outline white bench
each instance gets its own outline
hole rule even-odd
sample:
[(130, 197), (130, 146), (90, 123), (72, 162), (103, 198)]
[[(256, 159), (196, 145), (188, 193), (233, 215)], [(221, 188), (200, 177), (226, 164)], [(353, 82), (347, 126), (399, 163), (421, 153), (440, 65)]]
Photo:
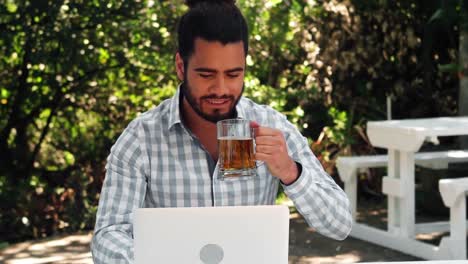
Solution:
[[(357, 173), (359, 169), (378, 168), (386, 167), (388, 162), (388, 155), (374, 155), (372, 156), (342, 156), (337, 159), (336, 165), (340, 176), (345, 186), (345, 191), (348, 197), (352, 211), (353, 219), (356, 220), (357, 198)], [(447, 169), (449, 163), (464, 162), (468, 161), (468, 151), (441, 151), (439, 152), (420, 152), (415, 154), (415, 163), (420, 166), (435, 169)], [(384, 192), (386, 187), (384, 177)]]
[(466, 201), (465, 196), (468, 195), (468, 178), (454, 178), (452, 179), (441, 179), (439, 182), (439, 190), (445, 205), (450, 208), (450, 237), (443, 237), (439, 247), (442, 254), (449, 256), (453, 259), (467, 259), (467, 252), (466, 245), (467, 247), (466, 236), (467, 229), (466, 214)]

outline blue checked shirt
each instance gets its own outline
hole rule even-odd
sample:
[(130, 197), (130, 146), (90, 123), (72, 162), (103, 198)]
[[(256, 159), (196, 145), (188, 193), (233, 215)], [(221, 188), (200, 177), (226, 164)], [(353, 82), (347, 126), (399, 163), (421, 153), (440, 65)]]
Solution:
[[(174, 97), (163, 102), (156, 108), (141, 115), (129, 124), (112, 148), (107, 161), (106, 174), (101, 194), (91, 249), (95, 263), (133, 263), (132, 213), (135, 208), (146, 207), (190, 207), (274, 204), (280, 181), (271, 175), (265, 165), (258, 167), (257, 176), (247, 180), (237, 180), (221, 181), (217, 179), (217, 169), (211, 157), (201, 144), (181, 122), (179, 103), (180, 89)], [(262, 126), (274, 128), (283, 131), (287, 143), (289, 156), (302, 165), (302, 173), (295, 182), (287, 186), (283, 185), (284, 190), (309, 225), (325, 236), (341, 240), (349, 234), (352, 224), (348, 199), (342, 190), (323, 169), (321, 165), (311, 151), (307, 141), (291, 123), (281, 114), (267, 106), (259, 105), (246, 98), (242, 98), (236, 108), (238, 117), (256, 121)]]

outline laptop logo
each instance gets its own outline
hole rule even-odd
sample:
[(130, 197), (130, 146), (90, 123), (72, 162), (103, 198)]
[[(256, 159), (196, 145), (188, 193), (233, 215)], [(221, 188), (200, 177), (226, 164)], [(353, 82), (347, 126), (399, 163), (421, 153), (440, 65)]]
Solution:
[(218, 264), (222, 261), (224, 256), (224, 252), (222, 247), (216, 244), (208, 244), (204, 246), (203, 246), (200, 251), (200, 260), (201, 260), (203, 264)]

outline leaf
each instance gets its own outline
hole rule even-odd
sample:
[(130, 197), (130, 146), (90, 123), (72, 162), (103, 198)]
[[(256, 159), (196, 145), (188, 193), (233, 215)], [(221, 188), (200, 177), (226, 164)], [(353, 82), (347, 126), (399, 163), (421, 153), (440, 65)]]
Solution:
[(0, 250), (1, 250), (9, 246), (10, 244), (7, 242), (2, 241), (1, 243), (0, 241)]
[(75, 158), (73, 154), (67, 151), (65, 151), (64, 154), (64, 158), (67, 165), (73, 165), (75, 162)]
[(440, 8), (441, 9), (436, 10), (436, 11), (431, 17), (428, 22), (429, 23), (434, 23), (436, 21), (441, 20), (446, 18), (446, 16), (444, 10)]
[(453, 63), (449, 63), (451, 64), (440, 64), (438, 65), (438, 69), (440, 72), (451, 73), (455, 73), (459, 72), (461, 68), (459, 64)]
[(10, 91), (6, 90), (8, 89), (2, 88), (1, 87), (0, 94), (0, 98), (5, 99), (3, 98), (8, 98), (10, 94)]
[(447, 2), (440, 8), (435, 11), (435, 12), (431, 17), (428, 22), (429, 24), (440, 23), (449, 23), (447, 24), (455, 23), (459, 20), (460, 16), (460, 7), (458, 1), (453, 0)]
[(17, 11), (18, 7), (14, 2), (15, 1), (9, 0), (6, 4), (8, 12), (13, 13), (15, 13)]

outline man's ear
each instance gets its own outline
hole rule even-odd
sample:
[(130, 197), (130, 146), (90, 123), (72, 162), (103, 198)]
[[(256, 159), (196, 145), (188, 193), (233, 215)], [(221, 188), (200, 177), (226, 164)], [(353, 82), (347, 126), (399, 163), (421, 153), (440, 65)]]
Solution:
[(184, 70), (185, 70), (184, 66), (184, 62), (179, 52), (177, 52), (175, 58), (175, 62), (177, 77), (178, 75), (179, 80), (184, 81)]

